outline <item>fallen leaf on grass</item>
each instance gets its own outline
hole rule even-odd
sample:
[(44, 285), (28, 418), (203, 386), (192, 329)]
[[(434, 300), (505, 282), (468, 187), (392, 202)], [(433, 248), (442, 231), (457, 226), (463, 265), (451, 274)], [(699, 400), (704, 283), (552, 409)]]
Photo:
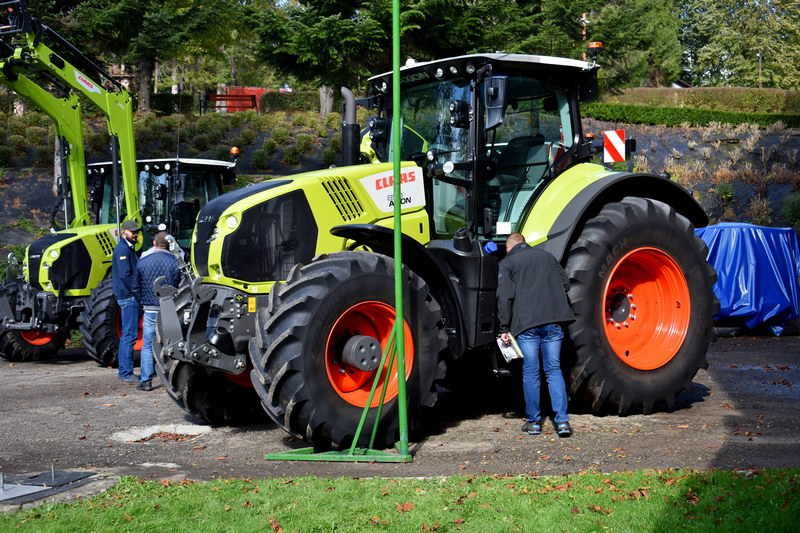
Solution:
[(459, 518), (454, 520), (454, 523), (459, 525), (464, 523), (466, 521), (463, 519)]
[(274, 533), (282, 533), (282, 528), (279, 522), (278, 521), (271, 518), (270, 521), (270, 525)]
[(427, 526), (424, 522), (421, 526), (422, 531), (434, 531), (438, 530), (440, 526), (438, 521), (432, 526)]
[(401, 504), (396, 504), (396, 511), (399, 513), (408, 512), (415, 508), (417, 506), (416, 505), (408, 502), (404, 502), (401, 506)]
[(598, 505), (591, 505), (587, 507), (591, 510), (591, 511), (604, 514), (610, 514), (614, 511), (611, 509), (605, 509)]
[(130, 515), (122, 515), (125, 520), (131, 521), (134, 518)]

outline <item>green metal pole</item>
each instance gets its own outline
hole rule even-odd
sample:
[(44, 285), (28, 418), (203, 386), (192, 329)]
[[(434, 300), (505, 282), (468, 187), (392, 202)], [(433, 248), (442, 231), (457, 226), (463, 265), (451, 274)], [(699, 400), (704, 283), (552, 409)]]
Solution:
[(397, 354), (399, 427), (399, 433), (398, 452), (402, 455), (408, 455), (408, 428), (405, 371), (405, 360), (403, 308), (403, 277), (401, 245), (402, 228), (401, 223), (401, 188), (400, 177), (401, 173), (400, 146), (401, 133), (400, 94), (400, 0), (393, 0), (393, 74), (392, 78), (393, 104), (393, 124), (394, 204), (394, 246), (395, 268), (395, 292), (396, 326), (394, 330), (396, 337), (395, 345)]
[[(282, 460), (339, 461), (411, 462), (412, 458), (409, 452), (405, 359), (403, 307), (403, 276), (401, 246), (402, 241), (401, 208), (401, 182), (400, 136), (402, 132), (400, 110), (400, 0), (393, 0), (393, 168), (394, 182), (393, 186), (394, 208), (395, 305), (396, 311), (395, 321), (389, 342), (382, 356), (380, 367), (381, 371), (377, 372), (368, 399), (357, 428), (352, 445), (346, 453), (333, 451), (316, 453), (311, 447), (287, 452), (268, 454), (266, 458)], [(391, 372), (395, 355), (397, 359), (398, 390), (397, 394), (399, 439), (395, 446), (397, 453), (385, 452), (371, 449), (374, 444), (388, 384), (391, 379)], [(361, 449), (357, 447), (381, 374), (385, 385), (381, 393), (380, 403), (376, 410), (375, 420), (368, 449)], [(388, 364), (383, 367), (388, 358)]]

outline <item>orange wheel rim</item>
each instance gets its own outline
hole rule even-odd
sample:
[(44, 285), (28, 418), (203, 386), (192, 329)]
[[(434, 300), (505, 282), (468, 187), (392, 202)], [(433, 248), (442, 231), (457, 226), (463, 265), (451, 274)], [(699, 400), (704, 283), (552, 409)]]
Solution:
[(45, 345), (50, 342), (54, 338), (55, 334), (48, 332), (20, 331), (20, 335), (27, 343), (32, 345), (39, 346)]
[[(398, 391), (397, 360), (396, 356), (387, 378), (385, 370), (388, 365), (388, 360), (373, 371), (364, 371), (343, 364), (340, 351), (347, 339), (355, 335), (364, 335), (377, 339), (383, 352), (391, 340), (391, 336), (395, 317), (395, 308), (382, 302), (370, 301), (360, 303), (346, 310), (337, 320), (327, 338), (325, 349), (325, 360), (326, 370), (330, 383), (338, 395), (351, 404), (362, 408), (366, 405), (376, 373), (381, 373), (370, 407), (375, 407), (380, 404), (381, 396), (385, 390), (384, 403), (396, 397)], [(413, 366), (414, 346), (408, 324), (404, 322), (405, 369), (407, 378)]]
[(684, 275), (677, 263), (663, 251), (651, 248), (640, 248), (629, 253), (619, 261), (612, 271), (604, 291), (603, 319), (606, 337), (613, 351), (626, 364), (638, 370), (651, 370), (661, 367), (673, 358), (681, 347), (687, 334), (691, 312), (689, 288)]
[[(133, 350), (141, 350), (143, 343), (143, 316), (141, 316), (139, 322), (137, 333), (137, 338), (134, 345)], [(121, 308), (120, 310), (118, 307), (116, 317), (116, 329), (117, 337), (121, 340), (122, 333)]]
[(223, 375), (232, 383), (239, 387), (253, 389), (254, 387), (250, 378), (250, 374), (249, 370), (248, 370), (240, 374), (234, 374), (224, 373)]

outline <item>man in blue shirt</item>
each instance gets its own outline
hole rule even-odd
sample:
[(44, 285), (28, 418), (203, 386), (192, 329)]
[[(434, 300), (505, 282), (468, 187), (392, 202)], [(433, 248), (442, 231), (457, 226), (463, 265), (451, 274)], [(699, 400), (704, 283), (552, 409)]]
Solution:
[(144, 309), (143, 332), (143, 343), (141, 351), (141, 381), (137, 389), (143, 391), (150, 391), (156, 388), (152, 384), (152, 380), (154, 368), (153, 339), (159, 311), (159, 301), (154, 291), (154, 282), (161, 277), (165, 277), (165, 283), (177, 287), (180, 281), (180, 272), (176, 258), (169, 250), (168, 234), (165, 230), (156, 234), (153, 242), (154, 248), (138, 261), (135, 285)]
[(118, 378), (125, 383), (136, 383), (138, 379), (133, 372), (133, 349), (138, 336), (139, 314), (139, 308), (138, 295), (134, 287), (138, 258), (135, 248), (141, 228), (134, 220), (128, 220), (121, 225), (121, 237), (113, 252), (112, 261), (112, 283), (113, 291), (121, 312), (121, 320), (122, 332), (118, 352)]

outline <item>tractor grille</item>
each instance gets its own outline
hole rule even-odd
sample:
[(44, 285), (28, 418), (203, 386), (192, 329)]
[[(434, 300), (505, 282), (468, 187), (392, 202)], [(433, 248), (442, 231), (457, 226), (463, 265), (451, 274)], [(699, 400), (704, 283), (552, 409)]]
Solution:
[(104, 231), (96, 235), (98, 242), (103, 252), (106, 257), (112, 257), (114, 248), (114, 243), (111, 238), (108, 232)]
[(306, 263), (314, 257), (318, 231), (313, 214), (302, 190), (296, 190), (261, 203), (243, 212), (241, 221), (236, 230), (225, 238), (221, 259), (223, 272), (226, 277), (254, 283), (259, 282), (285, 280), (291, 268), (298, 263)]
[(192, 261), (199, 275), (203, 277), (210, 275), (208, 265), (211, 246), (216, 246), (218, 241), (214, 239), (215, 229), (221, 215), (227, 208), (250, 197), (261, 193), (269, 189), (290, 183), (290, 180), (270, 180), (240, 188), (222, 195), (210, 201), (203, 207), (198, 215), (195, 230), (195, 241), (192, 246)]
[(55, 288), (61, 291), (73, 289), (86, 289), (88, 284), (92, 261), (84, 242), (81, 240), (75, 240), (62, 247), (60, 256), (52, 265), (49, 271), (50, 280)]
[(341, 177), (336, 177), (322, 180), (322, 185), (325, 190), (333, 202), (336, 208), (344, 221), (348, 222), (358, 218), (364, 214), (364, 208), (347, 180)]
[(48, 280), (39, 280), (39, 271), (43, 258), (43, 256), (47, 249), (58, 242), (75, 237), (76, 233), (55, 233), (39, 238), (31, 243), (28, 249), (28, 265), (30, 278), (29, 283), (39, 289), (43, 289), (43, 283)]

